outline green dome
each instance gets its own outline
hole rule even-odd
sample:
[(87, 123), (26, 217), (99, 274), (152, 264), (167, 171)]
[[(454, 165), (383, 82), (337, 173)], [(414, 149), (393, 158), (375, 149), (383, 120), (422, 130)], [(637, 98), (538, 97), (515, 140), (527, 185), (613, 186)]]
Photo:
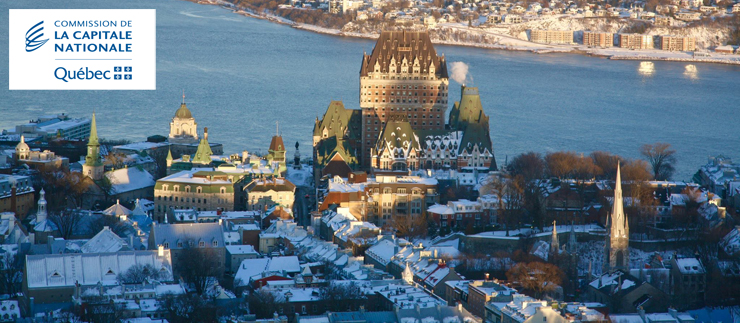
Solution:
[(192, 116), (190, 110), (187, 108), (185, 103), (182, 103), (180, 107), (176, 112), (175, 117), (178, 118), (192, 118)]

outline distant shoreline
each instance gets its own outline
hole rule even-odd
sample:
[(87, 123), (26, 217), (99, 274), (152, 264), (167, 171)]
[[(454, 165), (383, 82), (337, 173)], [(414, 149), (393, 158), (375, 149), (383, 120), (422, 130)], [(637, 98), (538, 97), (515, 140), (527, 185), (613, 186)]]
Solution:
[[(443, 41), (433, 39), (431, 43), (448, 46), (456, 46), (513, 51), (525, 51), (537, 54), (559, 53), (578, 54), (615, 60), (662, 61), (692, 63), (710, 63), (740, 66), (740, 54), (727, 56), (723, 58), (713, 57), (670, 57), (676, 52), (666, 52), (661, 55), (660, 51), (647, 52), (622, 50), (628, 53), (638, 55), (624, 55), (602, 52), (609, 49), (621, 49), (617, 47), (604, 49), (592, 48), (586, 48), (582, 45), (573, 44), (571, 48), (561, 47), (549, 47), (554, 45), (531, 43), (537, 45), (546, 46), (550, 48), (533, 48), (529, 47), (499, 44), (491, 44), (451, 41)], [(343, 32), (339, 30), (304, 24), (300, 24), (275, 15), (261, 15), (242, 9), (238, 9), (227, 6), (220, 0), (187, 0), (198, 4), (215, 5), (243, 16), (265, 20), (279, 24), (290, 26), (293, 28), (321, 34), (344, 37), (375, 40), (380, 35), (349, 32)], [(515, 38), (507, 35), (499, 35), (508, 38)]]

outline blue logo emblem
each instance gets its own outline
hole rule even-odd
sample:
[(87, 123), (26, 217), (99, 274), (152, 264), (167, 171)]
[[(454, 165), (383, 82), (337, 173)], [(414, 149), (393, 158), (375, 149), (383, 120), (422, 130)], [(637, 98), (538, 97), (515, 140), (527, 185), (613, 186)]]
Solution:
[(25, 41), (25, 49), (28, 53), (34, 51), (39, 48), (46, 43), (49, 39), (38, 39), (44, 36), (43, 32), (43, 20), (32, 27), (26, 32)]

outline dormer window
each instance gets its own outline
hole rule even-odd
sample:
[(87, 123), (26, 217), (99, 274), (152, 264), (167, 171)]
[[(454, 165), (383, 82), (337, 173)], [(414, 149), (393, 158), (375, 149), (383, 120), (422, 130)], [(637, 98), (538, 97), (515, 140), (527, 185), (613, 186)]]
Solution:
[(206, 242), (203, 241), (199, 242), (199, 247), (205, 247), (205, 243)]
[(212, 243), (213, 247), (217, 247), (218, 245), (218, 241), (213, 241)]

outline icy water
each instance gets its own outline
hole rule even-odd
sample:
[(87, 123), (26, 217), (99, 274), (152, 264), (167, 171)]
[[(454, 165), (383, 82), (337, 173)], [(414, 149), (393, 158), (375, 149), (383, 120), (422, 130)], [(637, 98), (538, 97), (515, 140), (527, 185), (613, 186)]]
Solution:
[[(363, 51), (372, 51), (373, 41), (321, 35), (238, 15), (214, 6), (205, 6), (179, 0), (67, 0), (63, 1), (41, 0), (37, 1), (0, 1), (0, 40), (8, 39), (8, 8), (157, 8), (157, 91), (8, 91), (7, 47), (0, 41), (0, 125), (4, 130), (42, 114), (66, 112), (74, 116), (89, 115), (95, 108), (98, 116), (98, 130), (102, 137), (141, 140), (152, 134), (167, 135), (169, 123), (180, 103), (182, 90), (199, 127), (208, 127), (210, 141), (223, 143), (226, 153), (247, 150), (265, 152), (278, 120), (287, 146), (299, 140), (304, 154), (309, 153), (314, 119), (324, 112), (330, 100), (343, 100), (348, 107), (357, 107), (359, 95), (359, 69)], [(638, 149), (643, 143), (670, 142), (679, 153), (677, 180), (688, 180), (708, 156), (723, 153), (740, 160), (740, 66), (664, 62), (614, 61), (577, 55), (559, 54), (540, 55), (528, 53), (458, 47), (437, 46), (438, 52), (446, 55), (449, 62), (461, 61), (469, 64), (474, 86), (479, 86), (485, 110), (489, 114), (496, 157), (500, 164), (509, 156), (528, 151), (572, 150), (587, 153), (596, 150), (604, 150), (630, 157), (638, 157)], [(459, 88), (453, 85), (450, 99), (459, 97)]]

